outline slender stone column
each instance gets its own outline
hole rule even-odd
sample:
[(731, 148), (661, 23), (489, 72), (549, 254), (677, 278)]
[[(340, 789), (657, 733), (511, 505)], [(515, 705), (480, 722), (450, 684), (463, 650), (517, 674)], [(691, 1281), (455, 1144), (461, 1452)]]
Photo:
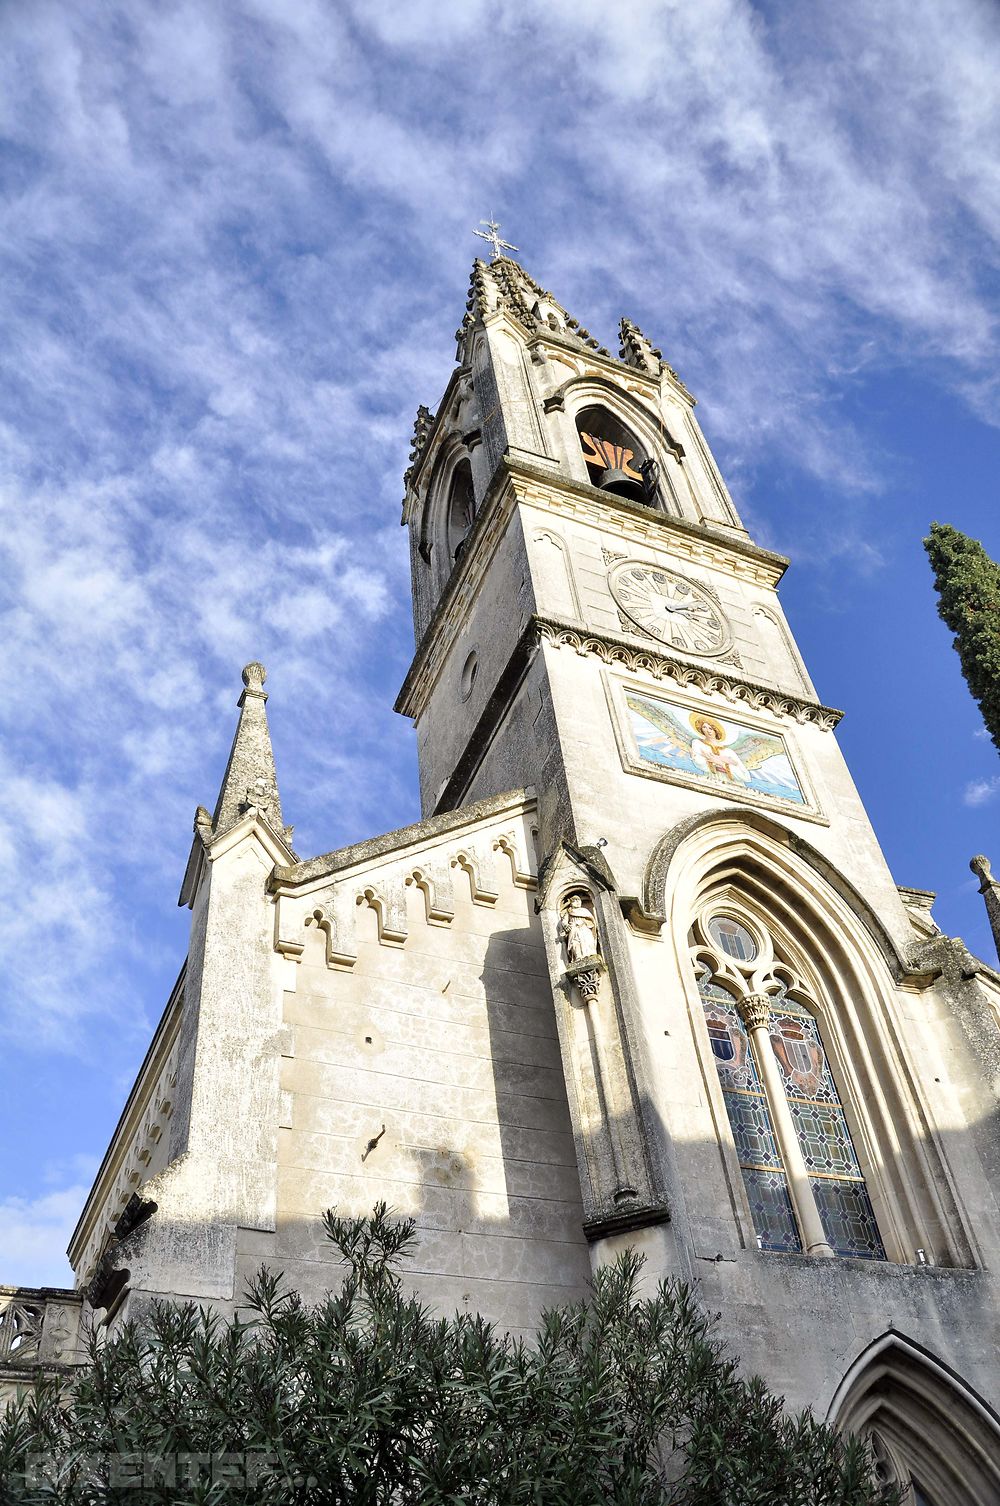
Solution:
[(983, 855), (976, 855), (970, 862), (970, 867), (980, 880), (980, 892), (983, 896), (997, 952), (1000, 958), (1000, 882), (992, 876), (990, 861)]
[(621, 1100), (625, 1079), (621, 1062), (608, 1060), (609, 1048), (605, 1021), (601, 1017), (601, 979), (606, 970), (602, 957), (595, 954), (570, 965), (566, 976), (575, 987), (582, 1002), (588, 1051), (591, 1061), (595, 1091), (610, 1145), (615, 1177), (614, 1203), (619, 1204), (636, 1198), (638, 1194), (626, 1170), (627, 1159), (621, 1144), (621, 1129), (631, 1106)]
[(765, 994), (750, 994), (738, 1001), (736, 1006), (751, 1041), (768, 1102), (802, 1236), (805, 1253), (820, 1257), (833, 1257), (835, 1253), (826, 1238), (819, 1216), (781, 1076), (774, 1054), (769, 1033), (770, 1001)]

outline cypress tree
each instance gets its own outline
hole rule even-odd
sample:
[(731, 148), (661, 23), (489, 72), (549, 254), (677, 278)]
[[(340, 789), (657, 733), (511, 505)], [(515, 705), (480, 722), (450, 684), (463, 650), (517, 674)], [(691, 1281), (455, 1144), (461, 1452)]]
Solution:
[(934, 522), (924, 543), (934, 574), (939, 599), (938, 614), (955, 634), (954, 644), (968, 688), (978, 703), (987, 729), (996, 747), (1000, 750), (1000, 565), (987, 554), (981, 543), (949, 525)]

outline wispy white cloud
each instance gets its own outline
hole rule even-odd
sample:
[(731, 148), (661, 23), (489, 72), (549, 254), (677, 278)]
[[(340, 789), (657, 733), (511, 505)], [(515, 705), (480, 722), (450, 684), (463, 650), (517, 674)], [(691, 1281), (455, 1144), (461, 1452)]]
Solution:
[(1000, 775), (972, 780), (965, 787), (962, 798), (965, 805), (976, 807), (989, 803), (1000, 795)]
[(65, 1252), (98, 1164), (94, 1157), (76, 1156), (67, 1161), (46, 1164), (42, 1169), (40, 1179), (45, 1189), (35, 1198), (9, 1198), (0, 1200), (0, 1268), (6, 1283), (39, 1286), (73, 1286), (73, 1277)]
[[(557, 0), (531, 14), (505, 0), (454, 5), (260, 0), (134, 7), (41, 1), (0, 13), (0, 124), (9, 139), (0, 242), (5, 334), (0, 422), (0, 627), (6, 652), (0, 731), (13, 798), (4, 802), (0, 843), (33, 877), (0, 917), (6, 972), (0, 1026), (22, 1043), (85, 1049), (79, 1021), (102, 1019), (129, 1039), (145, 1029), (180, 933), (161, 920), (183, 866), (193, 803), (210, 800), (225, 759), (242, 661), (264, 657), (285, 800), (303, 850), (323, 849), (413, 816), (409, 732), (388, 711), (409, 654), (406, 553), (396, 520), (414, 405), (435, 400), (447, 377), (473, 244), (467, 229), (495, 209), (535, 273), (608, 341), (620, 311), (638, 316), (697, 389), (729, 476), (749, 480), (766, 454), (823, 481), (828, 506), (794, 519), (799, 556), (862, 573), (881, 567), (866, 511), (894, 464), (843, 397), (880, 369), (917, 369), (995, 423), (996, 311), (988, 295), (1000, 215), (997, 10), (981, 0), (885, 0), (875, 23), (868, 5), (760, 7), (738, 0), (680, 6)], [(759, 503), (752, 522), (766, 541), (775, 520)]]

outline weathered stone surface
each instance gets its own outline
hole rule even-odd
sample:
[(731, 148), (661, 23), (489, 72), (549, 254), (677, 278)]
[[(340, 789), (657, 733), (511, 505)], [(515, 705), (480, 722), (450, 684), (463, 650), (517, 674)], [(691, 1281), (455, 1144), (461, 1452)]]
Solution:
[[(623, 361), (617, 363), (514, 263), (477, 268), (456, 371), (433, 418), (424, 413), (406, 486), (417, 649), (397, 706), (416, 722), (424, 821), (302, 862), (288, 848), (264, 714), (263, 670), (249, 665), (238, 731), (214, 818), (200, 810), (183, 894), (193, 910), (189, 957), (74, 1237), (72, 1256), (82, 1286), (100, 1265), (130, 1313), (162, 1293), (238, 1305), (243, 1281), (263, 1259), (315, 1297), (338, 1278), (320, 1218), (325, 1207), (362, 1214), (379, 1198), (415, 1218), (419, 1240), (408, 1280), (439, 1310), (476, 1308), (503, 1326), (530, 1334), (541, 1307), (582, 1295), (592, 1266), (630, 1243), (647, 1256), (646, 1280), (675, 1274), (698, 1282), (727, 1342), (795, 1406), (810, 1404), (851, 1426), (898, 1425), (900, 1457), (922, 1478), (913, 1373), (933, 1417), (980, 1417), (952, 1436), (939, 1420), (924, 1429), (954, 1480), (999, 1388), (996, 1315), (1000, 1307), (1000, 975), (936, 929), (928, 891), (896, 886), (835, 739), (840, 713), (819, 703), (775, 595), (786, 561), (749, 541), (694, 416), (691, 395), (636, 326), (623, 321)], [(814, 1015), (887, 1259), (833, 1256), (784, 1086), (813, 1081), (817, 1058), (804, 1033), (794, 1058), (772, 1033), (784, 998)], [(700, 973), (740, 1005), (764, 1069), (756, 1075), (785, 1156), (792, 1211), (812, 1256), (764, 1252), (742, 1169), (752, 1148), (735, 1138), (718, 1066), (750, 1048), (706, 1021)], [(601, 490), (580, 441), (602, 418), (657, 466), (642, 500)], [(673, 586), (658, 617), (622, 609), (623, 560)], [(722, 631), (718, 647), (671, 630), (688, 581)], [(629, 690), (677, 709), (640, 747), (626, 694)], [(728, 917), (749, 932), (754, 954), (725, 951), (709, 924)], [(594, 953), (565, 924), (573, 892), (593, 914)], [(131, 1196), (157, 1205), (147, 1220), (107, 1243)], [(781, 747), (798, 786), (751, 777)], [(455, 530), (456, 477), (476, 516)], [(719, 742), (698, 756), (685, 728)], [(986, 862), (976, 860), (988, 904), (995, 898)]]

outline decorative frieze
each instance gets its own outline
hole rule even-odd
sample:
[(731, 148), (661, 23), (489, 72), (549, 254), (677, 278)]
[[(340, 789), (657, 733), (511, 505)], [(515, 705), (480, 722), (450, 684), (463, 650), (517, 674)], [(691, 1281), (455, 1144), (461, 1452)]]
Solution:
[(695, 665), (649, 647), (637, 645), (615, 635), (581, 629), (556, 619), (536, 616), (532, 622), (540, 638), (558, 648), (568, 647), (581, 654), (593, 655), (604, 663), (635, 673), (644, 673), (659, 681), (667, 680), (686, 688), (693, 687), (706, 694), (716, 694), (755, 710), (766, 710), (777, 716), (789, 717), (801, 724), (810, 723), (828, 732), (836, 727), (843, 713), (813, 701), (791, 696), (735, 675), (727, 674), (717, 666)]
[(424, 898), (423, 919), (431, 926), (451, 926), (456, 912), (455, 884), (461, 874), (469, 884), (466, 893), (472, 903), (493, 909), (498, 903), (504, 882), (523, 890), (537, 888), (526, 798), (517, 800), (492, 801), (487, 815), (463, 824), (449, 814), (311, 862), (275, 871), (271, 886), (276, 896), (274, 949), (296, 963), (303, 957), (310, 929), (316, 928), (325, 935), (327, 967), (345, 969), (354, 967), (358, 954), (357, 923), (360, 912), (369, 907), (376, 913), (380, 945), (404, 946), (415, 917), (407, 897), (418, 889)]

